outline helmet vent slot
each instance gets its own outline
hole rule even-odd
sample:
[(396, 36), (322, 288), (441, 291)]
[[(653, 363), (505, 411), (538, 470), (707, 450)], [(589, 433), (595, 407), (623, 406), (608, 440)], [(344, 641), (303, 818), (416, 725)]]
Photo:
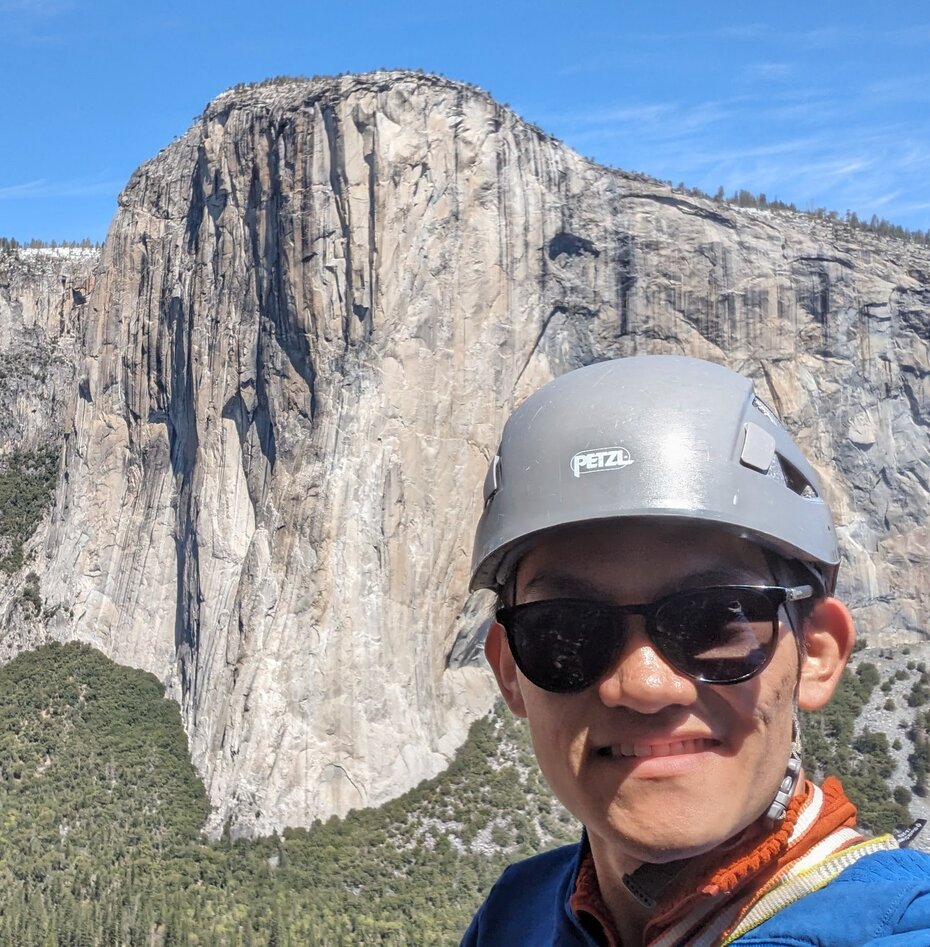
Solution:
[(768, 404), (760, 398), (757, 394), (753, 393), (752, 405), (757, 410), (768, 420), (779, 428), (783, 428), (782, 422), (774, 411), (770, 408)]
[(818, 499), (818, 493), (814, 487), (803, 475), (796, 467), (779, 454), (775, 454), (782, 469), (786, 485), (796, 494), (801, 497), (807, 499)]
[(494, 458), (490, 465), (485, 479), (483, 491), (484, 497), (484, 505), (487, 506), (500, 487), (500, 474), (501, 458), (499, 452)]

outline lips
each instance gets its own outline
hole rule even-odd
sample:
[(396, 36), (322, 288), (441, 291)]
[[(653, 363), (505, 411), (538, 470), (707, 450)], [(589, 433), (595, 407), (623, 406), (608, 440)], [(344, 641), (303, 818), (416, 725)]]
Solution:
[(690, 755), (706, 751), (720, 745), (720, 741), (712, 738), (695, 738), (691, 739), (641, 742), (633, 741), (614, 744), (597, 748), (595, 752), (597, 756), (613, 758), (630, 758), (663, 757)]

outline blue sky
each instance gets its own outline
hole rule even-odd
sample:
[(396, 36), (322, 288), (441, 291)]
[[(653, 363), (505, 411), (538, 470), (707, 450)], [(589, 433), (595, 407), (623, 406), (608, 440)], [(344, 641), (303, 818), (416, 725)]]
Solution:
[(744, 188), (799, 205), (881, 216), (912, 229), (930, 230), (930, 3), (904, 0), (890, 4), (783, 0), (777, 4), (723, 0), (622, 0), (588, 3), (472, 0), (468, 3), (355, 0), (249, 3), (242, 0), (167, 0), (145, 4), (111, 0), (0, 0), (0, 55), (6, 77), (0, 103), (0, 237), (102, 240), (116, 208), (116, 195), (136, 166), (184, 131), (211, 98), (232, 85), (278, 75), (312, 75), (393, 67), (425, 69), (477, 84), (574, 148), (601, 162), (713, 191)]

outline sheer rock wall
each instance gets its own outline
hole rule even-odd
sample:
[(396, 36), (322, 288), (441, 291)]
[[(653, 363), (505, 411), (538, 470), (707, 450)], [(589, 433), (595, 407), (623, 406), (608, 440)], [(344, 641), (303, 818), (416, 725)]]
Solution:
[(470, 87), (419, 74), (379, 73), (251, 87), (220, 95), (187, 133), (138, 170), (123, 193), (90, 297), (70, 404), (62, 477), (39, 563), (54, 636), (92, 641), (117, 660), (155, 671), (181, 703), (195, 761), (204, 773), (220, 824), (230, 819), (236, 832), (262, 832), (385, 800), (441, 769), (493, 695), (489, 676), (472, 657), (483, 603), (465, 598), (471, 538), (486, 466), (510, 408), (548, 378), (596, 359), (637, 352), (684, 352), (725, 362), (751, 375), (818, 463), (837, 514), (846, 558), (840, 587), (871, 640), (922, 635), (930, 609), (930, 420), (930, 251), (798, 215), (741, 210), (681, 194), (656, 181), (594, 165)]
[[(81, 334), (100, 251), (92, 249), (63, 248), (55, 249), (22, 249), (15, 252), (0, 250), (0, 466), (14, 453), (58, 448), (64, 437), (78, 362)], [(23, 650), (45, 642), (47, 633), (42, 614), (23, 598), (30, 575), (41, 568), (45, 557), (39, 555), (45, 532), (40, 530), (29, 544), (23, 568), (10, 576), (0, 569), (0, 660), (7, 660)], [(11, 552), (12, 537), (0, 534), (0, 560)]]
[(99, 258), (99, 250), (63, 249), (0, 251), (0, 455), (15, 450), (34, 450), (63, 436), (78, 358), (79, 344), (89, 296), (94, 284), (94, 270)]

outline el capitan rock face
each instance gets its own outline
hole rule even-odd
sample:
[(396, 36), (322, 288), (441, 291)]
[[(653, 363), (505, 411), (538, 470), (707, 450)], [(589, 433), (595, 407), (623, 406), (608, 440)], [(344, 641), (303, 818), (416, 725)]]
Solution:
[(220, 95), (187, 133), (138, 170), (124, 191), (87, 304), (56, 505), (36, 562), (55, 637), (91, 640), (116, 660), (155, 671), (181, 703), (195, 761), (204, 773), (218, 817), (240, 832), (260, 832), (383, 801), (439, 770), (492, 699), (488, 673), (460, 658), (483, 617), (479, 601), (465, 602), (470, 547), (486, 466), (510, 408), (548, 378), (596, 359), (638, 352), (681, 352), (711, 358), (748, 373), (819, 463), (846, 551), (840, 587), (869, 637), (922, 635), (930, 607), (930, 417), (930, 251), (826, 221), (734, 208), (681, 194), (658, 182), (594, 165), (470, 87), (415, 73), (379, 73), (245, 88)]

